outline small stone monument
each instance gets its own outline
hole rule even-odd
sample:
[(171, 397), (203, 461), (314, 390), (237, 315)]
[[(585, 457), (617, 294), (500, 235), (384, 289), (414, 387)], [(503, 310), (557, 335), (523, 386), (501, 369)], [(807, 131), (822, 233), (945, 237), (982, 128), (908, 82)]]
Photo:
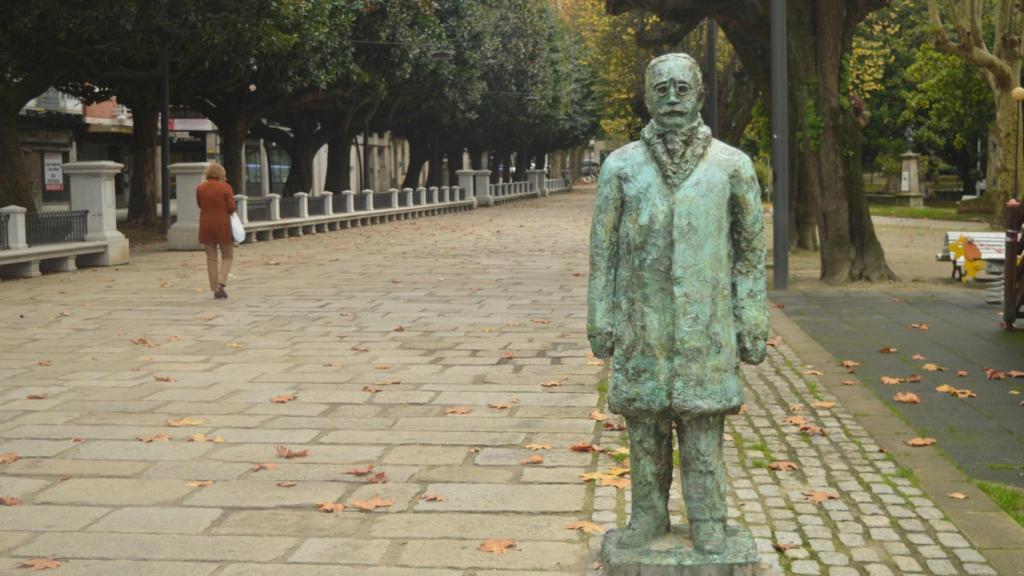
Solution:
[[(743, 403), (739, 362), (760, 363), (765, 358), (768, 327), (765, 268), (765, 244), (759, 186), (751, 160), (744, 153), (714, 139), (699, 116), (705, 95), (698, 64), (686, 54), (670, 54), (654, 59), (647, 68), (645, 101), (653, 120), (642, 130), (642, 140), (624, 146), (607, 157), (600, 175), (591, 233), (587, 334), (595, 356), (613, 359), (608, 401), (611, 411), (624, 415), (629, 429), (632, 497), (628, 527), (606, 533), (601, 552), (606, 576), (735, 576), (752, 574), (758, 558), (751, 534), (744, 528), (726, 525), (726, 485), (723, 444), (725, 414), (737, 412)], [(669, 493), (673, 477), (673, 436), (678, 437), (687, 525), (670, 526)]]

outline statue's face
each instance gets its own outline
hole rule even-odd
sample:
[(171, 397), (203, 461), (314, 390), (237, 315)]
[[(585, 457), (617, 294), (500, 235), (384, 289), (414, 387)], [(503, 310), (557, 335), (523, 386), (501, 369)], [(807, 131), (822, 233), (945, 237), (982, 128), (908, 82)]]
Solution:
[(690, 125), (698, 118), (703, 102), (703, 86), (698, 68), (685, 60), (672, 58), (660, 63), (651, 70), (646, 91), (645, 100), (649, 111), (657, 123), (665, 128), (681, 128)]

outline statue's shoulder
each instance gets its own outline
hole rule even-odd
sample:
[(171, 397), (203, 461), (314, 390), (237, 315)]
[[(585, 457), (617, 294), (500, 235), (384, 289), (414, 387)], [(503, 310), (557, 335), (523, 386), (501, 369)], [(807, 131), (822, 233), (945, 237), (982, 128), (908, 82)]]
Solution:
[(603, 163), (601, 168), (602, 172), (619, 172), (638, 162), (646, 161), (646, 152), (642, 141), (636, 141), (625, 145), (617, 149), (610, 153)]
[(731, 166), (736, 167), (744, 166), (752, 162), (749, 156), (743, 151), (717, 139), (713, 139), (708, 151), (707, 156)]

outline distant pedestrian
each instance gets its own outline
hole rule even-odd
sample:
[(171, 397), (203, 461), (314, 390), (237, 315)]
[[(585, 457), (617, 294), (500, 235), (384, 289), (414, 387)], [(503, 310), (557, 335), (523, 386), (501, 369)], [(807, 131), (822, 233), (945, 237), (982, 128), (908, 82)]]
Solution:
[[(226, 181), (226, 174), (223, 166), (215, 162), (210, 162), (204, 173), (206, 180), (197, 187), (196, 192), (197, 203), (200, 209), (199, 242), (205, 245), (208, 275), (211, 289), (217, 299), (228, 298), (225, 289), (233, 258), (233, 240), (229, 215), (237, 210), (232, 187)], [(218, 267), (218, 246), (221, 261)]]

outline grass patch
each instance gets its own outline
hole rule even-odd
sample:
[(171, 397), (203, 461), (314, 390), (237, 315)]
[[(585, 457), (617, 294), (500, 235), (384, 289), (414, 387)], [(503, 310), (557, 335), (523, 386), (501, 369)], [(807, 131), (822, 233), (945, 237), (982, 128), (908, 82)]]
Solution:
[(1024, 470), (1024, 464), (1015, 465), (1013, 464), (1000, 464), (994, 463), (987, 466), (990, 470), (1009, 470), (1013, 471), (1020, 470)]
[(976, 484), (983, 491), (1003, 510), (1009, 515), (1019, 524), (1024, 528), (1024, 490), (999, 484), (980, 481)]
[(916, 208), (904, 206), (874, 205), (870, 205), (870, 211), (873, 216), (884, 216), (904, 218), (932, 220), (977, 221), (984, 221), (982, 217), (977, 214), (958, 214), (955, 207), (926, 207)]
[(759, 458), (752, 460), (752, 463), (753, 467), (762, 468), (768, 468), (769, 466), (768, 462), (765, 460)]

